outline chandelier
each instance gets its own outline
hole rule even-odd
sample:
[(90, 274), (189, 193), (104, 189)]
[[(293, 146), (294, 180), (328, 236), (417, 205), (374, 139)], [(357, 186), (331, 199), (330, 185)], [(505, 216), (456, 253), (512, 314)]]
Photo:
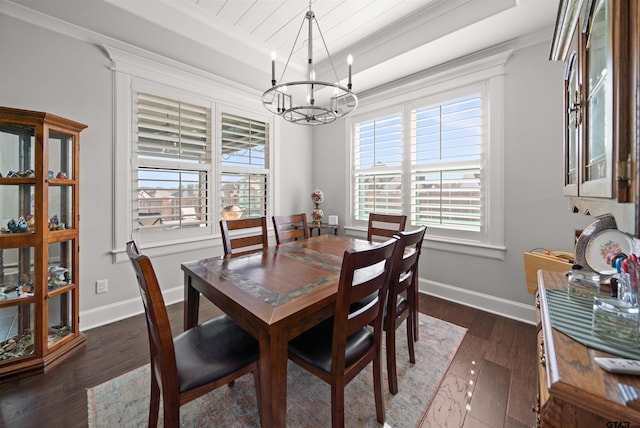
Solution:
[[(262, 102), (266, 109), (292, 123), (312, 125), (328, 124), (350, 113), (357, 107), (358, 101), (356, 94), (352, 92), (352, 56), (348, 55), (348, 82), (346, 87), (341, 85), (324, 39), (310, 2), (309, 7), (302, 22), (281, 76), (282, 81), (299, 37), (306, 21), (308, 21), (308, 62), (307, 72), (308, 80), (277, 83), (275, 68), (275, 53), (272, 53), (272, 72), (271, 87), (262, 94)], [(313, 59), (313, 22), (315, 22), (334, 74), (336, 83), (325, 82), (316, 80)]]

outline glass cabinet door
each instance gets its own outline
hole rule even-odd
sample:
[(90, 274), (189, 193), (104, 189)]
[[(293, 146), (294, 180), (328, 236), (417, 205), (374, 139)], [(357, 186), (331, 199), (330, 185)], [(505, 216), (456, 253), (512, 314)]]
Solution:
[(49, 230), (54, 231), (74, 228), (73, 197), (72, 193), (74, 180), (73, 161), (74, 146), (73, 136), (60, 132), (54, 131), (50, 131), (48, 139), (48, 179), (49, 187), (48, 208)]
[(35, 227), (34, 209), (35, 195), (35, 136), (35, 127), (8, 123), (2, 123), (0, 129), (0, 233), (12, 234), (16, 233), (33, 232)]
[(578, 35), (577, 31), (572, 39), (571, 50), (565, 71), (565, 97), (564, 104), (566, 109), (565, 114), (565, 124), (564, 171), (565, 175), (564, 190), (564, 194), (568, 196), (578, 196), (579, 192), (578, 184), (579, 182), (578, 169), (579, 161), (579, 153), (578, 148), (581, 135), (582, 113), (582, 100), (579, 58), (578, 51), (579, 47), (578, 42)]
[(609, 5), (609, 0), (597, 0), (588, 23), (588, 30), (585, 48), (585, 87), (586, 91), (585, 120), (585, 140), (582, 164), (582, 184), (580, 190), (581, 196), (613, 197), (613, 125), (612, 72), (609, 62), (611, 53), (611, 35)]

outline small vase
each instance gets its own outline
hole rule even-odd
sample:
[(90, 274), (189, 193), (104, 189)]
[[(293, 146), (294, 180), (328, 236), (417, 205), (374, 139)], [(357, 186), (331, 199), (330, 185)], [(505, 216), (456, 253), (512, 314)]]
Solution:
[(319, 226), (321, 225), (324, 214), (323, 210), (319, 208), (320, 204), (316, 204), (316, 208), (312, 211), (312, 216), (313, 220), (312, 224), (315, 226)]
[(324, 194), (321, 190), (317, 189), (312, 192), (311, 197), (312, 201), (316, 207), (312, 212), (312, 220), (313, 218), (312, 224), (315, 226), (321, 226), (322, 220), (324, 213), (320, 208), (321, 203), (323, 202), (325, 198)]

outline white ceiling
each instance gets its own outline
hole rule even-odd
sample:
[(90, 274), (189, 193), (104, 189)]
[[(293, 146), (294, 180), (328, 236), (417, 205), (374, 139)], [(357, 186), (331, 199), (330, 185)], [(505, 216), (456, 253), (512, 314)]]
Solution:
[[(25, 11), (38, 11), (120, 42), (136, 46), (242, 83), (252, 88), (264, 90), (270, 83), (270, 52), (277, 53), (276, 76), (279, 80), (301, 25), (302, 30), (284, 79), (295, 80), (306, 75), (308, 25), (304, 17), (310, 5), (307, 0), (0, 0)], [(311, 8), (315, 14), (339, 78), (344, 81), (347, 74), (346, 58), (349, 53), (354, 57), (353, 73), (354, 91), (362, 91), (504, 42), (542, 31), (550, 37), (558, 7), (558, 0), (312, 0)], [(318, 80), (336, 81), (318, 30), (314, 25), (313, 56)]]

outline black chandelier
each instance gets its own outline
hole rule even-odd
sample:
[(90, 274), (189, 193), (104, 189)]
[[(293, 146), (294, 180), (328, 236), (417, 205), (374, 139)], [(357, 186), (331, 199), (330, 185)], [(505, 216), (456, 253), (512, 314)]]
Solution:
[[(272, 74), (271, 87), (262, 94), (262, 102), (266, 109), (292, 123), (312, 125), (328, 124), (350, 113), (357, 107), (358, 101), (356, 94), (352, 92), (352, 56), (348, 55), (348, 82), (346, 87), (341, 85), (325, 41), (310, 3), (295, 40), (281, 76), (282, 80), (305, 22), (308, 21), (308, 80), (277, 83), (275, 75), (275, 53), (272, 53)], [(317, 81), (313, 61), (313, 22), (315, 22), (324, 46), (337, 83)]]

